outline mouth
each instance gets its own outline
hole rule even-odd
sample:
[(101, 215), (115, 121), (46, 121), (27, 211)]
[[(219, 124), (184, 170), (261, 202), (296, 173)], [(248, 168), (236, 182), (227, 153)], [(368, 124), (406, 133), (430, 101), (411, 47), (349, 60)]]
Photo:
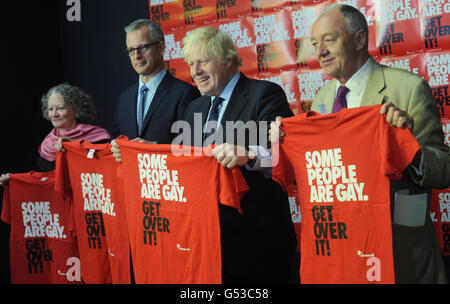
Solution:
[(196, 77), (196, 82), (199, 84), (203, 83), (209, 79), (209, 78), (208, 76), (205, 76), (201, 77)]
[(334, 58), (330, 59), (326, 59), (321, 61), (321, 65), (324, 66), (331, 64), (334, 60)]

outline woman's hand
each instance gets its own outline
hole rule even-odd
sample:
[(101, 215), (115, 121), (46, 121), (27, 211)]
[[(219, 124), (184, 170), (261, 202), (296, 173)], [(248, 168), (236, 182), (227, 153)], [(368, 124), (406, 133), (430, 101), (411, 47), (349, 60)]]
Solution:
[(63, 148), (62, 142), (72, 142), (73, 140), (69, 137), (61, 137), (56, 141), (55, 145), (55, 149), (58, 151), (63, 152), (67, 151)]
[(1, 174), (0, 177), (0, 185), (1, 187), (5, 187), (7, 184), (9, 180), (11, 173), (4, 173), (6, 174)]

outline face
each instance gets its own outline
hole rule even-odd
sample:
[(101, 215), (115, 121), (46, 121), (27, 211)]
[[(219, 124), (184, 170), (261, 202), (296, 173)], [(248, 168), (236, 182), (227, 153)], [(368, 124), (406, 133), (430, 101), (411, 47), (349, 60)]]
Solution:
[(223, 90), (234, 74), (232, 68), (232, 62), (221, 63), (214, 55), (209, 56), (202, 53), (202, 46), (195, 46), (189, 59), (187, 62), (190, 68), (191, 75), (200, 91), (203, 95), (214, 96), (218, 96)]
[(357, 63), (358, 61), (357, 46), (355, 36), (350, 34), (347, 29), (347, 24), (341, 13), (337, 10), (332, 10), (316, 20), (312, 26), (311, 31), (311, 42), (314, 48), (315, 55), (325, 73), (330, 76), (334, 77), (342, 83), (345, 83), (358, 69)]
[(53, 126), (61, 131), (67, 131), (71, 130), (77, 126), (76, 117), (76, 113), (70, 106), (66, 105), (65, 101), (63, 96), (59, 94), (52, 94), (49, 99), (47, 105), (48, 103), (48, 115), (51, 122)]
[[(146, 82), (159, 72), (164, 66), (163, 56), (164, 54), (164, 42), (160, 42), (149, 47), (149, 48), (144, 54), (140, 54), (137, 50), (133, 52), (130, 56), (131, 63), (136, 73), (140, 75), (143, 81)], [(130, 32), (126, 34), (126, 43), (127, 49), (133, 48), (137, 48), (140, 46), (154, 42), (151, 38), (150, 30), (147, 26), (143, 26), (135, 31)]]

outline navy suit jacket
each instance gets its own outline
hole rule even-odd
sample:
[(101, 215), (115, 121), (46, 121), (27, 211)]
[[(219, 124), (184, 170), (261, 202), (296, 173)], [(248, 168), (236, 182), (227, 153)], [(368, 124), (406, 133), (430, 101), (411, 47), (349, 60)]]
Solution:
[(158, 87), (145, 117), (142, 130), (140, 134), (138, 133), (137, 120), (137, 109), (138, 83), (137, 83), (125, 90), (120, 94), (116, 108), (113, 129), (111, 133), (113, 138), (124, 135), (131, 139), (138, 137), (152, 141), (156, 141), (161, 144), (170, 144), (175, 136), (171, 131), (172, 122), (183, 119), (185, 110), (188, 104), (193, 100), (201, 96), (197, 88), (189, 84), (174, 77), (167, 71), (164, 77)]
[[(282, 267), (287, 265), (290, 258), (295, 255), (296, 243), (295, 231), (290, 216), (290, 209), (287, 195), (276, 182), (263, 176), (260, 172), (248, 170), (242, 166), (241, 171), (250, 189), (241, 200), (242, 215), (234, 208), (219, 204), (219, 210), (221, 233), (223, 273), (225, 277), (238, 278), (255, 283), (280, 282), (276, 272)], [(286, 96), (282, 88), (274, 83), (261, 80), (250, 79), (241, 73), (240, 78), (234, 89), (222, 119), (224, 127), (224, 141), (236, 145), (238, 141), (236, 136), (231, 136), (232, 128), (226, 129), (224, 122), (229, 121), (235, 122), (240, 121), (244, 123), (251, 121), (259, 122), (265, 120), (269, 124), (279, 115), (285, 117), (292, 116)], [(203, 96), (189, 104), (186, 113), (186, 121), (191, 124), (191, 132), (203, 129), (193, 127), (195, 113), (202, 113), (202, 126), (205, 122), (209, 111), (211, 97)], [(252, 144), (248, 134), (246, 134), (245, 145)], [(266, 130), (260, 130), (268, 133), (269, 125)]]

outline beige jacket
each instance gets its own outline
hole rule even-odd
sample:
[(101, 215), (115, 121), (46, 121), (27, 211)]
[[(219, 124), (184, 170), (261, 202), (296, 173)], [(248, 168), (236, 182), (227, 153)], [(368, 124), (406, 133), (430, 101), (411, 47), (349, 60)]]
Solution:
[[(445, 188), (450, 186), (450, 149), (444, 143), (444, 137), (438, 109), (430, 88), (426, 81), (419, 76), (402, 70), (388, 67), (374, 62), (373, 67), (364, 90), (361, 106), (377, 105), (391, 100), (397, 107), (405, 111), (414, 118), (413, 134), (422, 148), (422, 160), (421, 167), (423, 174), (422, 178), (418, 177), (412, 169), (408, 168), (400, 181), (391, 181), (391, 212), (393, 220), (393, 239), (394, 259), (396, 282), (401, 283), (446, 283), (445, 269), (435, 230), (429, 214), (432, 188)], [(317, 94), (312, 104), (312, 110), (324, 114), (331, 112), (336, 93), (337, 80), (333, 79), (324, 86)], [(410, 196), (403, 196), (403, 205), (395, 197), (395, 193), (400, 190), (405, 190), (409, 191)], [(411, 226), (396, 218), (415, 218), (415, 223)]]

